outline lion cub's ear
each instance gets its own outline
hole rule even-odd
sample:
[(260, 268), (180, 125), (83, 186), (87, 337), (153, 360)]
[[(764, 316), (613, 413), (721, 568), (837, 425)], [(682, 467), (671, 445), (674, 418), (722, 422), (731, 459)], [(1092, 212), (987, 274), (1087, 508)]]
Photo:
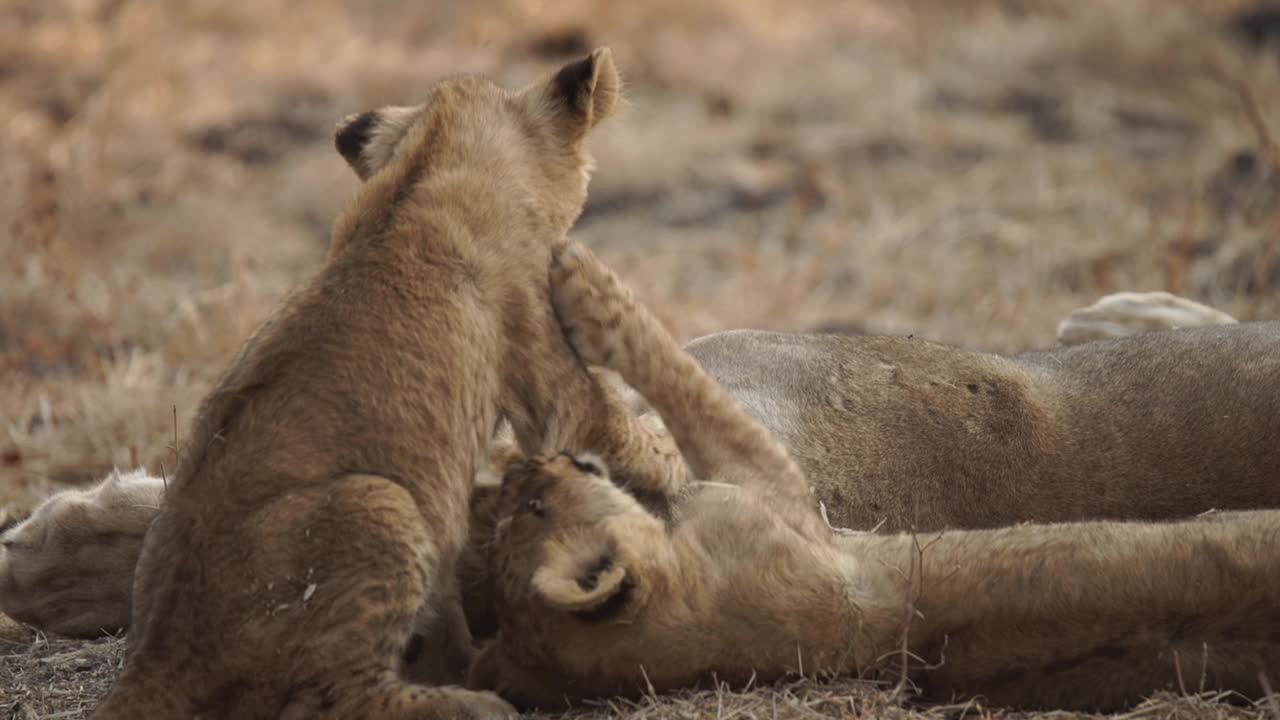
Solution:
[(387, 164), (393, 156), (400, 142), (420, 112), (421, 106), (404, 107), (400, 106), (389, 106), (380, 109), (347, 116), (336, 125), (334, 140), (335, 147), (361, 180), (366, 180)]
[(545, 550), (545, 561), (534, 573), (532, 579), (533, 588), (548, 605), (556, 609), (588, 616), (607, 611), (627, 587), (626, 569), (617, 563), (615, 549), (607, 542), (591, 542), (575, 543), (571, 546), (562, 541), (550, 541)]
[(621, 96), (621, 81), (613, 61), (611, 51), (606, 47), (600, 47), (583, 59), (564, 66), (547, 81), (545, 93), (552, 105), (569, 123), (571, 132), (580, 137), (613, 113)]

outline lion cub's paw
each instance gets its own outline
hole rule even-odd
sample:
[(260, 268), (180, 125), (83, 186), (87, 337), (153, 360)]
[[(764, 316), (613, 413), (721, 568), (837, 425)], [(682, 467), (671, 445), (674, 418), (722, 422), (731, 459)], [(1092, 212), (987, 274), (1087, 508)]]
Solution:
[(470, 690), (457, 687), (432, 688), (437, 694), (431, 698), (430, 707), (422, 717), (456, 720), (482, 720), (518, 718), (519, 714), (513, 706), (493, 692), (488, 691)]
[(629, 291), (611, 270), (601, 263), (588, 248), (578, 243), (569, 243), (553, 255), (550, 273), (551, 300), (556, 315), (569, 342), (582, 361), (588, 365), (612, 368), (621, 372), (627, 364), (624, 354), (628, 350), (619, 329), (634, 302)]

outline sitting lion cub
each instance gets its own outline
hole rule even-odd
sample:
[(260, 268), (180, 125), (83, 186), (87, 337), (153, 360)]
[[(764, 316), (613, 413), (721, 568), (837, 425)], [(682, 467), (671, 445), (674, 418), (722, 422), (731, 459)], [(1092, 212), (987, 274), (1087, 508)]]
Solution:
[(992, 704), (1032, 708), (1110, 709), (1130, 704), (1153, 691), (1176, 686), (1180, 672), (1209, 686), (1258, 695), (1261, 675), (1280, 676), (1280, 511), (1243, 512), (1163, 524), (1092, 522), (920, 535), (833, 534), (813, 508), (805, 478), (783, 447), (687, 355), (609, 270), (581, 247), (561, 253), (552, 271), (553, 303), (582, 360), (615, 369), (660, 412), (695, 476), (719, 481), (695, 485), (677, 499), (673, 522), (663, 522), (613, 483), (601, 461), (591, 455), (547, 454), (513, 466), (506, 477), (495, 535), (500, 631), (472, 666), (470, 683), (524, 705), (555, 706), (566, 698), (623, 695), (688, 686), (714, 678), (738, 685), (799, 672), (888, 675), (910, 656), (910, 679), (932, 700), (980, 693)]
[[(471, 648), (456, 586), (457, 558), (466, 541), (471, 484), (499, 420), (506, 418), (525, 452), (546, 446), (599, 447), (629, 482), (658, 488), (681, 478), (655, 438), (586, 372), (567, 346), (548, 302), (547, 264), (583, 207), (591, 165), (584, 139), (616, 108), (621, 84), (608, 50), (603, 48), (522, 89), (511, 92), (475, 74), (449, 78), (428, 86), (421, 105), (373, 110), (346, 119), (335, 132), (335, 146), (364, 183), (335, 225), (328, 258), (315, 277), (289, 296), (246, 344), (197, 411), (163, 503), (145, 536), (136, 569), (124, 670), (94, 716), (101, 720), (148, 717), (267, 718), (436, 718), (504, 716), (512, 709), (493, 694), (406, 683), (399, 670), (404, 653), (469, 659)], [(444, 623), (422, 643), (410, 643), (413, 628)]]

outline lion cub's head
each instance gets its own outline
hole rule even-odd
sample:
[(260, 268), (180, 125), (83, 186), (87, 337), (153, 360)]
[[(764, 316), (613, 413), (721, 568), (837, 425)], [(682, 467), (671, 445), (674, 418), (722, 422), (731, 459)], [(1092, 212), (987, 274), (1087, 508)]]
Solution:
[(478, 657), (469, 680), (474, 686), (495, 689), (513, 701), (529, 705), (557, 704), (563, 696), (556, 686), (556, 677), (597, 677), (602, 694), (631, 679), (632, 672), (618, 669), (628, 661), (618, 649), (646, 644), (646, 616), (654, 601), (668, 599), (671, 544), (664, 523), (644, 509), (633, 497), (613, 484), (602, 461), (594, 456), (563, 453), (532, 458), (514, 465), (504, 477), (499, 519), (494, 530), (494, 557), (498, 588), (499, 636)]
[(495, 527), (495, 555), (502, 599), (506, 605), (534, 606), (552, 610), (551, 618), (598, 623), (624, 621), (634, 616), (652, 590), (643, 574), (652, 565), (646, 551), (666, 540), (664, 526), (630, 495), (613, 484), (603, 463), (597, 456), (561, 453), (527, 459), (514, 465), (505, 476), (500, 504), (502, 514)]
[(501, 179), (501, 186), (474, 189), (484, 195), (502, 197), (516, 196), (527, 210), (547, 219), (556, 231), (566, 231), (582, 210), (592, 163), (582, 144), (590, 129), (612, 114), (620, 98), (620, 80), (608, 48), (599, 48), (583, 59), (565, 66), (551, 76), (516, 91), (508, 91), (475, 74), (442, 80), (428, 91), (425, 101), (415, 106), (391, 106), (349, 116), (339, 123), (335, 133), (335, 147), (362, 180), (382, 183), (391, 195), (427, 172), (480, 171), (485, 177)]
[(127, 473), (114, 472), (91, 489), (64, 491), (48, 498), (29, 518), (0, 535), (0, 611), (18, 620), (46, 630), (74, 637), (93, 637), (128, 626), (133, 572), (143, 538), (164, 494), (163, 481), (139, 470)]

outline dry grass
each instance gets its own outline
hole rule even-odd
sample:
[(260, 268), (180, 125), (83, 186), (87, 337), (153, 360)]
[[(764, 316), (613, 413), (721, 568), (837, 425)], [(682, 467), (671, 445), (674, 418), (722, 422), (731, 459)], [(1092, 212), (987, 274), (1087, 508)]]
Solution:
[[(613, 263), (681, 338), (736, 326), (794, 329), (836, 325), (919, 335), (1002, 352), (1048, 345), (1060, 316), (1108, 291), (1166, 289), (1215, 305), (1243, 319), (1280, 316), (1280, 177), (1273, 133), (1280, 133), (1280, 65), (1274, 52), (1249, 48), (1220, 32), (1223, 16), (1246, 2), (882, 1), (655, 0), (645, 3), (520, 0), (394, 4), (337, 0), (153, 3), (136, 0), (11, 0), (0, 15), (0, 183), (0, 523), (52, 489), (84, 482), (112, 466), (168, 464), (175, 420), (179, 433), (225, 360), (286, 289), (318, 267), (331, 220), (357, 183), (329, 146), (331, 123), (345, 113), (413, 98), (430, 77), (479, 69), (513, 85), (598, 42), (612, 45), (629, 82), (632, 107), (594, 140), (601, 167), (577, 234)], [(86, 645), (49, 640), (0, 651), (0, 710), (26, 717), (73, 717), (104, 688), (120, 649), (114, 640)], [(903, 715), (879, 690), (808, 683), (744, 695), (710, 691), (599, 711), (643, 717), (818, 716)], [(1134, 713), (1174, 717), (1259, 716), (1266, 708), (1167, 697)]]
[[(563, 715), (530, 715), (540, 719), (593, 720), (624, 718), (631, 720), (731, 720), (735, 718), (773, 718), (784, 720), (875, 718), (886, 720), (944, 720), (1000, 718), (1011, 720), (1067, 720), (1102, 716), (1065, 712), (1011, 712), (986, 707), (979, 699), (955, 704), (923, 706), (903, 702), (892, 689), (857, 680), (800, 678), (789, 683), (733, 690), (725, 686), (660, 695), (648, 695), (636, 701), (617, 700), (595, 703)], [(90, 642), (37, 637), (7, 639), (0, 628), (0, 716), (17, 720), (58, 720), (88, 717), (95, 702), (105, 694), (123, 661), (124, 639), (106, 638)], [(1280, 716), (1280, 695), (1254, 704), (1222, 692), (1162, 692), (1124, 713), (1107, 716), (1108, 720), (1274, 720)]]

